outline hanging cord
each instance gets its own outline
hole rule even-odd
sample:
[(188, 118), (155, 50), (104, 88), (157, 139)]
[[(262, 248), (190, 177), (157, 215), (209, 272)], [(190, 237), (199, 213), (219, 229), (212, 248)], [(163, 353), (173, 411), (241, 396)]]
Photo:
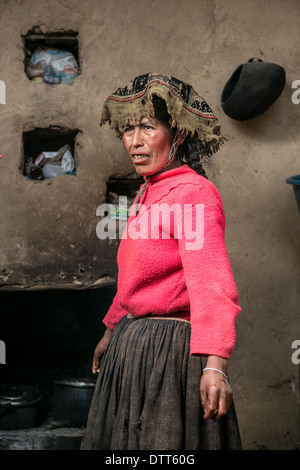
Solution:
[(173, 142), (171, 146), (170, 153), (167, 161), (163, 168), (157, 173), (155, 174), (158, 174), (166, 170), (166, 168), (170, 165), (173, 160), (175, 156), (179, 145), (180, 135), (179, 131), (177, 130), (175, 135), (174, 138)]
[(158, 175), (166, 170), (174, 159), (178, 148), (179, 143), (180, 135), (179, 131), (177, 130), (171, 146), (170, 151), (168, 158), (168, 159), (162, 169), (152, 175), (148, 176), (145, 181), (138, 194), (138, 196), (135, 205), (135, 215), (137, 215), (139, 211), (139, 202), (146, 189), (151, 178)]

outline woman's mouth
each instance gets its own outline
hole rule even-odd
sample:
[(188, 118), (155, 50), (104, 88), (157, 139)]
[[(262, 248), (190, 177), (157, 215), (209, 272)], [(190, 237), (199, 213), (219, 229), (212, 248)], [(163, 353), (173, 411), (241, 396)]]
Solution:
[(141, 154), (133, 154), (135, 155), (131, 155), (133, 162), (134, 163), (142, 163), (142, 162), (147, 160), (149, 157), (149, 155)]

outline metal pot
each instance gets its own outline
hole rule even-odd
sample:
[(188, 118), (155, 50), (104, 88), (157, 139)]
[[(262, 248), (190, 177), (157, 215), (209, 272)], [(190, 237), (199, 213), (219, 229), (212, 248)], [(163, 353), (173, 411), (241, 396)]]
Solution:
[(95, 381), (89, 379), (71, 378), (70, 379), (58, 380), (54, 382), (54, 391), (52, 399), (52, 413), (54, 420), (60, 422), (63, 426), (78, 427), (82, 427), (86, 425), (89, 411), (95, 387)]
[(38, 426), (40, 423), (40, 414), (39, 403), (41, 399), (39, 388), (35, 386), (24, 384), (7, 384), (0, 386), (0, 430), (14, 430), (25, 429)]

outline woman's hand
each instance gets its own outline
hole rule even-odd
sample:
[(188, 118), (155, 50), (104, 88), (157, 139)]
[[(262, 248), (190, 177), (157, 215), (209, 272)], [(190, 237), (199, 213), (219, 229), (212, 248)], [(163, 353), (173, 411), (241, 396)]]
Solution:
[[(232, 401), (232, 391), (229, 383), (226, 377), (219, 372), (214, 370), (205, 370), (202, 375), (200, 386), (200, 393), (201, 403), (204, 409), (204, 419), (211, 419), (215, 421), (218, 421), (227, 413)], [(226, 359), (216, 356), (209, 356), (206, 367), (214, 368), (220, 370), (226, 375), (228, 361)]]
[(100, 368), (100, 364), (104, 353), (111, 338), (112, 334), (112, 330), (108, 328), (107, 327), (103, 336), (96, 346), (94, 353), (92, 368), (92, 373), (95, 374), (99, 372)]

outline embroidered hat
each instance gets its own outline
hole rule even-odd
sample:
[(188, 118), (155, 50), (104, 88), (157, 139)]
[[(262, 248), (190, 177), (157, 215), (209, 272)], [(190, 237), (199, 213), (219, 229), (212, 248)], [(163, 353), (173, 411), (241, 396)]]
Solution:
[(170, 122), (171, 127), (177, 127), (179, 131), (184, 131), (192, 136), (196, 135), (204, 144), (209, 154), (216, 152), (226, 139), (220, 132), (220, 126), (217, 118), (205, 100), (198, 95), (191, 85), (173, 77), (157, 73), (148, 73), (136, 77), (126, 86), (118, 89), (109, 96), (104, 103), (103, 108), (100, 125), (109, 122), (110, 126), (116, 131), (118, 138), (122, 136), (124, 126), (129, 122), (137, 122), (143, 117), (154, 117), (153, 96), (157, 96), (165, 101), (168, 113), (171, 117)]

